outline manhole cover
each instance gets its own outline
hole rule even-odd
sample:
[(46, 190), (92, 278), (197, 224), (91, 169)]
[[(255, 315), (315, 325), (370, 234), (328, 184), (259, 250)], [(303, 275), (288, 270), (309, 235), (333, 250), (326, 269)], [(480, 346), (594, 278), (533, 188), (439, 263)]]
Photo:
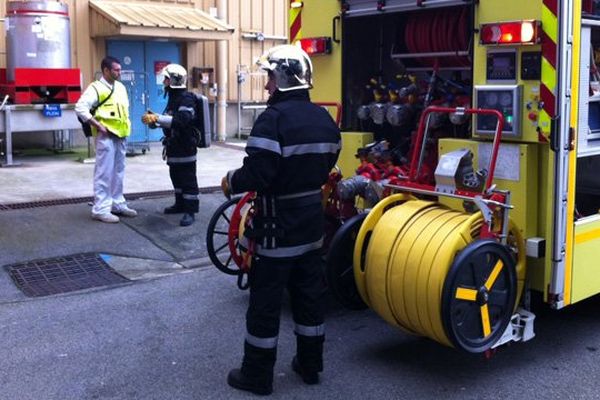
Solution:
[(120, 275), (105, 262), (99, 254), (93, 253), (83, 253), (74, 255), (33, 261), (4, 266), (18, 288), (26, 295), (32, 297), (38, 297), (115, 284), (128, 282), (128, 279)]

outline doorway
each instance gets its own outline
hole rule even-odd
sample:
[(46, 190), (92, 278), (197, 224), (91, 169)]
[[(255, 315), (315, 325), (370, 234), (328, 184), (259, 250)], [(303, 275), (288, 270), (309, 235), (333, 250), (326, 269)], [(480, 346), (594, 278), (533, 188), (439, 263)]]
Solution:
[(130, 117), (132, 125), (132, 133), (129, 141), (135, 143), (152, 141), (159, 142), (163, 134), (161, 129), (149, 129), (141, 123), (141, 117), (147, 109), (161, 114), (166, 107), (167, 101), (159, 74), (163, 67), (170, 63), (181, 63), (181, 43), (175, 42), (142, 41), (124, 40), (108, 40), (106, 44), (107, 54), (120, 59), (122, 64), (122, 80), (127, 88), (130, 99)]

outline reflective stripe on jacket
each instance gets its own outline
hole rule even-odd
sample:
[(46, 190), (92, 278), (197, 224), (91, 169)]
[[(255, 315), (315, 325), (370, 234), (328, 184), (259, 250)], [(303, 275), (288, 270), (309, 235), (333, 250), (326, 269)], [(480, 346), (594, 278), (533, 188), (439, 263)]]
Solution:
[(168, 102), (163, 114), (172, 116), (170, 128), (163, 128), (165, 139), (164, 143), (166, 147), (167, 164), (195, 163), (197, 151), (197, 139), (195, 135), (194, 128), (198, 123), (195, 117), (195, 110), (196, 98), (194, 94), (183, 89), (170, 89)]
[(256, 203), (258, 210), (252, 221), (252, 228), (247, 230), (247, 236), (254, 238), (256, 245), (256, 254), (274, 258), (297, 257), (320, 248), (322, 244), (324, 220), (320, 191), (336, 161), (340, 150), (341, 139), (339, 130), (327, 111), (311, 102), (307, 91), (299, 90), (284, 93), (278, 92), (269, 100), (269, 106), (256, 120), (246, 146), (247, 155), (242, 167), (227, 174), (232, 194), (256, 190), (258, 197)]

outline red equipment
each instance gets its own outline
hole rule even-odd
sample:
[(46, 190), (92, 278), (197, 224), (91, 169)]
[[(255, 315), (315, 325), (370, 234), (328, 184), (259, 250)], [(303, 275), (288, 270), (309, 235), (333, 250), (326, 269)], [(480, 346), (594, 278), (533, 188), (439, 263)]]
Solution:
[[(427, 138), (427, 129), (430, 113), (451, 113), (460, 112), (469, 115), (473, 114), (486, 115), (493, 115), (497, 118), (497, 122), (488, 169), (488, 175), (482, 192), (477, 192), (466, 190), (457, 190), (455, 194), (461, 196), (472, 198), (480, 196), (487, 200), (491, 200), (500, 204), (506, 203), (506, 195), (502, 193), (491, 192), (494, 175), (504, 124), (504, 117), (498, 110), (491, 109), (450, 108), (446, 107), (429, 106), (421, 115), (417, 136), (412, 156), (408, 178), (395, 184), (395, 188), (403, 189), (410, 192), (419, 193), (427, 195), (436, 195), (435, 187), (428, 183), (424, 183), (421, 178), (421, 170), (423, 158), (423, 144)], [(494, 233), (490, 231), (490, 227), (485, 224), (481, 227), (480, 238), (486, 238), (493, 237)]]
[(79, 98), (81, 94), (81, 75), (79, 69), (15, 68), (14, 73), (15, 78), (14, 82), (7, 82), (6, 69), (2, 68), (0, 71), (0, 95), (4, 96), (9, 95), (11, 102), (15, 104), (50, 103), (75, 103)]

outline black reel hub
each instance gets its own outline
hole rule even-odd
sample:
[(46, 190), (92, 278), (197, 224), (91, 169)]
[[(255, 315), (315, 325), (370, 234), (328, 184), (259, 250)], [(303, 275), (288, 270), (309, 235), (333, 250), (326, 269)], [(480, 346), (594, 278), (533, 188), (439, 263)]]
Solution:
[(446, 334), (455, 347), (473, 353), (480, 353), (489, 350), (499, 339), (510, 322), (515, 306), (517, 295), (517, 283), (516, 262), (506, 246), (492, 240), (478, 240), (468, 245), (456, 256), (445, 280), (442, 295), (442, 319)]

